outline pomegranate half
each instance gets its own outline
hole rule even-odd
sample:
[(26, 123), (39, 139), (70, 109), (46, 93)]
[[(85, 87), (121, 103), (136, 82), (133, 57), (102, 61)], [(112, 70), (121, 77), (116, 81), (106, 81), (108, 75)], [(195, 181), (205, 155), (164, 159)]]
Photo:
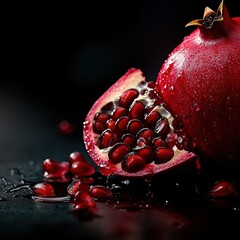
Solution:
[(199, 26), (187, 36), (183, 40), (171, 53), (160, 69), (157, 79), (157, 84), (159, 93), (173, 115), (178, 121), (182, 123), (187, 135), (196, 145), (195, 150), (205, 162), (213, 165), (218, 164), (218, 166), (230, 166), (234, 163), (240, 164), (239, 152), (238, 152), (240, 141), (240, 17), (231, 18), (223, 0), (216, 12), (208, 7), (205, 8), (203, 19), (194, 20), (185, 26)]
[(196, 161), (197, 157), (194, 153), (190, 152), (191, 145), (188, 140), (184, 130), (176, 121), (165, 107), (155, 90), (156, 84), (148, 80), (147, 82), (140, 69), (131, 68), (96, 101), (88, 113), (84, 122), (83, 136), (86, 149), (90, 156), (99, 167), (100, 171), (103, 175), (119, 175), (127, 177), (142, 177), (151, 176), (180, 164), (191, 161)]

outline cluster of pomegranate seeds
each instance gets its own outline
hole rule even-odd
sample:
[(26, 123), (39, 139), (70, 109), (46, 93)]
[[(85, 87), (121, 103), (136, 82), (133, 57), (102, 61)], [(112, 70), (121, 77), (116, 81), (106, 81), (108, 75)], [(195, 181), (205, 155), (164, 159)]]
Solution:
[(98, 199), (108, 198), (112, 196), (112, 191), (106, 187), (102, 185), (94, 185), (94, 180), (93, 176), (95, 173), (95, 168), (89, 163), (87, 161), (81, 153), (77, 151), (70, 153), (68, 161), (62, 162), (58, 162), (52, 159), (45, 159), (43, 162), (44, 178), (44, 182), (38, 183), (32, 187), (33, 195), (39, 197), (47, 197), (49, 198), (58, 196), (57, 195), (54, 188), (54, 183), (67, 183), (67, 187), (66, 191), (69, 198), (72, 203), (75, 210), (80, 209), (92, 208), (96, 206), (95, 200)]
[(211, 196), (213, 198), (224, 197), (237, 195), (238, 194), (237, 187), (235, 184), (227, 181), (219, 181), (215, 183), (209, 191), (209, 196)]
[(135, 88), (131, 88), (125, 91), (113, 101), (106, 104), (102, 107), (100, 111), (96, 113), (92, 124), (93, 130), (97, 137), (97, 145), (100, 150), (108, 153), (108, 157), (109, 163), (114, 165), (121, 164), (121, 167), (124, 171), (132, 173), (140, 171), (147, 165), (152, 163), (156, 164), (160, 164), (168, 162), (174, 157), (174, 153), (176, 149), (181, 150), (189, 150), (189, 142), (182, 126), (171, 115), (165, 108), (155, 90), (156, 86), (154, 82), (149, 82), (143, 81)]

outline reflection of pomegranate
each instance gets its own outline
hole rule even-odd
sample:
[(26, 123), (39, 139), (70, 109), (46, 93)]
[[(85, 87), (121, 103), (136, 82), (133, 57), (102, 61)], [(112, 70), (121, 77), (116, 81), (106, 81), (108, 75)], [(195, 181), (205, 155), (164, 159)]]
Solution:
[(193, 139), (196, 145), (196, 151), (203, 157), (222, 164), (232, 163), (239, 160), (238, 146), (240, 142), (240, 34), (240, 17), (231, 18), (223, 1), (215, 12), (206, 6), (203, 19), (195, 20), (186, 25), (188, 26), (197, 25), (198, 29), (194, 30), (190, 35), (186, 37), (180, 45), (175, 48), (161, 68), (157, 80), (159, 92), (171, 112), (178, 121), (182, 123), (189, 138)]
[(188, 151), (191, 147), (184, 130), (166, 109), (160, 98), (155, 91), (155, 83), (146, 81), (141, 71), (137, 69), (129, 69), (127, 73), (124, 75), (99, 98), (92, 107), (87, 115), (84, 125), (84, 140), (88, 153), (99, 167), (102, 174), (106, 175), (115, 174), (129, 177), (150, 176), (179, 164), (192, 160), (196, 160), (196, 155)]

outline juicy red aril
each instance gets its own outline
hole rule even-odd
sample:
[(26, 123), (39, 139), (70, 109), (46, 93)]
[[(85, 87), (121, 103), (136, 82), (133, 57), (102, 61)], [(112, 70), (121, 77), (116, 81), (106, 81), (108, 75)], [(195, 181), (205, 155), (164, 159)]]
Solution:
[(135, 137), (131, 134), (127, 133), (123, 135), (121, 139), (122, 142), (126, 144), (131, 148), (133, 148), (135, 146), (136, 142)]
[(216, 183), (215, 184), (211, 189), (210, 188), (209, 195), (214, 198), (219, 197), (223, 197), (235, 195), (237, 194), (237, 188), (235, 184), (225, 181), (221, 181)]
[(99, 113), (95, 115), (94, 120), (102, 123), (106, 123), (107, 120), (110, 119), (110, 115), (104, 112), (100, 112), (102, 113)]
[(69, 157), (68, 160), (71, 165), (72, 163), (77, 161), (86, 162), (86, 159), (85, 158), (80, 152), (76, 151), (74, 152), (72, 152)]
[(91, 196), (88, 192), (82, 192), (80, 191), (76, 193), (73, 201), (73, 205), (74, 209), (81, 209), (88, 208), (92, 208), (96, 206), (96, 204), (92, 197)]
[(157, 111), (154, 111), (150, 112), (151, 113), (145, 115), (145, 122), (147, 127), (153, 128), (156, 124), (156, 123), (159, 119), (161, 116), (159, 112)]
[(135, 147), (135, 151), (139, 154), (144, 157), (144, 158), (147, 163), (151, 163), (153, 161), (154, 157), (152, 150), (149, 146), (142, 146), (144, 147), (136, 148)]
[(126, 171), (131, 173), (141, 171), (146, 165), (147, 164), (145, 158), (141, 155), (140, 154), (135, 152), (130, 152), (132, 153), (127, 154), (124, 159), (122, 163), (122, 169)]
[(152, 144), (155, 149), (159, 147), (161, 147), (166, 146), (166, 142), (161, 138), (159, 137), (157, 137), (153, 139)]
[(128, 124), (127, 129), (129, 132), (130, 133), (134, 135), (136, 135), (143, 127), (143, 125), (141, 121), (137, 119), (134, 119), (130, 120)]
[(126, 108), (127, 108), (131, 105), (135, 98), (137, 98), (139, 94), (137, 90), (135, 89), (130, 89), (126, 91), (119, 97), (119, 102), (118, 100), (119, 106)]
[(95, 171), (94, 167), (90, 164), (86, 162), (77, 161), (72, 164), (70, 169), (72, 174), (80, 178), (83, 177), (90, 176), (94, 174), (95, 172)]
[(154, 134), (153, 130), (152, 130), (148, 128), (144, 128), (140, 130), (137, 134), (137, 138), (141, 138), (145, 139), (148, 144), (149, 141), (149, 143), (153, 140), (154, 136)]
[(127, 126), (129, 121), (129, 117), (128, 116), (125, 116), (121, 117), (117, 120), (115, 124), (116, 126), (116, 131), (120, 134), (124, 134), (122, 133), (126, 132)]
[(72, 198), (73, 197), (75, 196), (77, 192), (84, 192), (84, 191), (88, 192), (90, 188), (90, 186), (84, 181), (86, 180), (81, 179), (77, 179), (73, 181), (72, 181), (70, 185), (67, 188), (68, 196), (69, 194)]
[(156, 134), (162, 136), (166, 136), (169, 130), (169, 125), (168, 121), (166, 117), (161, 117), (157, 122), (155, 126), (154, 130)]
[(55, 195), (55, 191), (52, 185), (48, 183), (44, 182), (42, 183), (38, 183), (36, 184), (32, 187), (33, 195), (37, 196), (48, 197), (54, 197)]
[(134, 119), (134, 118), (137, 119), (142, 119), (144, 114), (145, 105), (142, 102), (138, 101), (136, 102), (130, 107), (129, 112), (129, 116)]
[(69, 181), (69, 178), (66, 176), (69, 172), (70, 171), (69, 162), (63, 162), (59, 163), (52, 159), (48, 159), (50, 158), (43, 160), (43, 164), (44, 176), (47, 181), (54, 181), (65, 182)]
[(62, 120), (62, 122), (61, 120), (58, 126), (59, 131), (63, 134), (66, 135), (70, 135), (74, 133), (75, 129), (73, 125), (73, 124), (66, 120)]
[(127, 115), (127, 109), (126, 109), (122, 107), (118, 107), (113, 111), (112, 115), (112, 119), (116, 120), (119, 119), (119, 118)]
[(111, 190), (104, 186), (100, 185), (96, 185), (92, 187), (89, 192), (90, 194), (93, 198), (101, 199), (111, 197), (113, 194)]
[(115, 141), (115, 133), (114, 133), (109, 129), (107, 129), (103, 131), (100, 136), (99, 140), (98, 145), (100, 149), (107, 148), (112, 145), (113, 145), (113, 144)]
[(118, 143), (114, 145), (111, 149), (108, 154), (110, 163), (116, 164), (121, 162), (126, 154), (130, 152), (130, 150), (131, 150), (129, 146), (123, 143)]
[(157, 148), (155, 152), (156, 156), (155, 162), (156, 164), (168, 162), (174, 155), (174, 151), (170, 148), (166, 147), (160, 147), (158, 148)]

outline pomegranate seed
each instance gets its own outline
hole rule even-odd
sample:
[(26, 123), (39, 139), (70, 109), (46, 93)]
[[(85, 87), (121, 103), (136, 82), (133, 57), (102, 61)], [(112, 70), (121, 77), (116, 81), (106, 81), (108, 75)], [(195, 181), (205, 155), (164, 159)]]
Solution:
[(100, 199), (107, 198), (112, 196), (112, 191), (106, 187), (104, 186), (98, 185), (93, 186), (90, 190), (90, 195), (94, 198)]
[(91, 196), (88, 192), (80, 192), (80, 191), (76, 193), (73, 201), (73, 205), (74, 209), (81, 209), (88, 208), (92, 208), (96, 206), (96, 204), (92, 197)]
[(146, 161), (146, 163), (151, 163), (153, 160), (153, 154), (152, 149), (148, 146), (144, 146), (140, 148), (136, 148), (135, 151), (141, 155), (142, 156), (143, 156)]
[(128, 90), (127, 90), (120, 96), (119, 101), (119, 106), (126, 108), (127, 108), (131, 105), (135, 98), (137, 98), (139, 94), (137, 90), (135, 89), (130, 89)]
[(128, 133), (126, 134), (124, 134), (121, 139), (123, 143), (127, 144), (130, 148), (133, 148), (135, 146), (136, 140), (135, 142), (135, 137), (132, 135)]
[(166, 136), (169, 130), (169, 125), (168, 121), (166, 117), (161, 117), (157, 122), (155, 127), (154, 130), (154, 131), (157, 135)]
[(87, 160), (85, 158), (80, 152), (76, 151), (74, 152), (72, 152), (69, 157), (68, 160), (71, 165), (72, 163), (77, 161), (86, 162)]
[(137, 119), (134, 119), (130, 120), (127, 126), (127, 130), (130, 131), (128, 132), (134, 135), (136, 135), (143, 127), (143, 125), (141, 121)]
[(112, 119), (110, 119), (105, 123), (107, 124), (107, 128), (113, 131), (114, 131), (116, 127), (115, 122), (116, 124), (116, 121)]
[(156, 149), (155, 154), (156, 152), (156, 157), (155, 162), (156, 164), (168, 162), (170, 160), (171, 160), (174, 155), (174, 151), (170, 148), (166, 147), (160, 147)]
[(142, 119), (144, 114), (145, 105), (142, 102), (138, 101), (137, 101), (130, 107), (129, 112), (129, 116), (133, 119)]
[(52, 159), (47, 159), (43, 161), (43, 163), (44, 177), (45, 177), (47, 181), (54, 181), (63, 182), (67, 182), (69, 181), (69, 177), (66, 176), (69, 172), (70, 171), (69, 162), (63, 162), (59, 163)]
[(99, 169), (100, 173), (105, 176), (109, 176), (113, 174), (116, 170), (116, 167), (112, 164), (108, 162), (106, 162), (101, 164), (100, 163)]
[(158, 111), (153, 111), (151, 112), (145, 116), (145, 123), (147, 127), (152, 128), (156, 125), (157, 121), (159, 120), (161, 115), (160, 114)]
[(62, 120), (62, 122), (61, 120), (58, 126), (58, 128), (60, 132), (61, 133), (65, 135), (70, 135), (74, 133), (75, 129), (73, 125), (73, 124), (66, 120)]
[(77, 179), (73, 181), (67, 188), (68, 196), (69, 194), (72, 198), (73, 197), (75, 196), (77, 192), (84, 192), (84, 191), (88, 192), (90, 188), (88, 184), (82, 179)]
[(146, 161), (144, 157), (138, 153), (134, 152), (130, 152), (132, 153), (127, 154), (122, 163), (122, 166), (123, 170), (124, 170), (131, 173), (141, 171), (146, 165)]
[(126, 109), (122, 107), (118, 107), (113, 111), (112, 115), (112, 119), (115, 120), (119, 119), (119, 118), (127, 115), (127, 109)]
[(93, 175), (95, 172), (95, 171), (94, 167), (90, 164), (86, 162), (85, 162), (77, 161), (79, 162), (75, 162), (72, 164), (70, 169), (72, 174), (78, 177), (84, 177)]
[(223, 197), (235, 195), (237, 194), (237, 189), (235, 184), (227, 182), (228, 181), (220, 181), (222, 182), (218, 182), (210, 189), (209, 194), (210, 196), (214, 198), (219, 197)]
[(176, 134), (172, 132), (171, 132), (167, 134), (167, 143), (170, 148), (173, 148), (177, 143), (178, 138), (177, 134)]
[(50, 197), (56, 196), (55, 195), (55, 191), (52, 185), (48, 183), (44, 182), (42, 183), (38, 183), (36, 184), (32, 187), (33, 193), (35, 196)]
[(153, 139), (152, 143), (154, 148), (157, 149), (159, 147), (166, 146), (166, 144), (164, 140), (159, 137), (157, 137)]
[(112, 145), (114, 137), (114, 133), (109, 129), (106, 129), (100, 136), (98, 143), (99, 148), (102, 149), (106, 148)]
[(151, 143), (154, 137), (154, 133), (152, 129), (146, 128), (144, 128), (140, 130), (137, 134), (137, 138), (144, 138), (146, 141), (146, 143)]
[(124, 116), (120, 118), (116, 121), (116, 127), (119, 134), (122, 134), (126, 131), (129, 120), (129, 117), (125, 116)]
[(104, 112), (100, 112), (98, 113), (94, 116), (94, 120), (95, 120), (102, 123), (106, 123), (107, 120), (110, 119), (110, 115)]
[(137, 141), (137, 147), (142, 147), (147, 146), (146, 139), (143, 138), (139, 138)]
[(93, 129), (93, 132), (97, 134), (101, 134), (106, 128), (106, 124), (98, 121), (94, 120), (92, 125)]
[(124, 143), (119, 143), (115, 144), (109, 152), (108, 154), (109, 160), (111, 163), (116, 164), (121, 162), (127, 153), (129, 153), (131, 149), (130, 148), (129, 146)]

